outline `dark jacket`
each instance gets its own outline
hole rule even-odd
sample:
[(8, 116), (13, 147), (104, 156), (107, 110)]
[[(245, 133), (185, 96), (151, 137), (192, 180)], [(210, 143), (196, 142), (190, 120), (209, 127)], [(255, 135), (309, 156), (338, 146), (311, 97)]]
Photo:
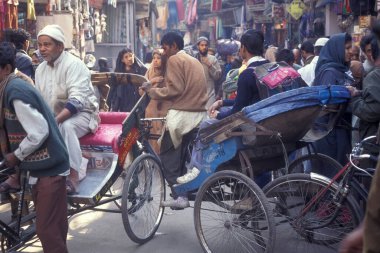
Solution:
[(30, 56), (28, 56), (26, 52), (22, 50), (18, 50), (16, 54), (15, 64), (16, 68), (24, 74), (34, 79), (34, 71), (32, 63), (32, 60)]
[(352, 113), (360, 118), (359, 133), (360, 139), (376, 134), (380, 120), (380, 82), (379, 84), (380, 76), (380, 67), (376, 67), (365, 78), (363, 83), (364, 87), (363, 91), (362, 96), (354, 97), (351, 101)]
[[(138, 86), (133, 84), (120, 85), (116, 83), (111, 83), (110, 91), (107, 99), (107, 103), (110, 108), (110, 111), (130, 112), (140, 97), (138, 90)], [(145, 75), (146, 68), (135, 64), (132, 69), (129, 73), (137, 74), (141, 75)], [(116, 68), (114, 72), (118, 72)]]
[(241, 111), (244, 107), (260, 101), (260, 97), (259, 92), (257, 85), (257, 79), (252, 68), (262, 65), (270, 62), (266, 60), (261, 61), (257, 61), (250, 64), (239, 76), (237, 84), (237, 95), (235, 100), (223, 100), (223, 106), (232, 106), (232, 108), (228, 110), (218, 113), (217, 119), (220, 120), (237, 112)]

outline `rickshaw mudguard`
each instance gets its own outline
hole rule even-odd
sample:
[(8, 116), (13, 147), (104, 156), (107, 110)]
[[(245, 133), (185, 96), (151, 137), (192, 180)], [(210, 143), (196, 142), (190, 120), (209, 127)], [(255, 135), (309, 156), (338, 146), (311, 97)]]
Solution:
[(238, 150), (242, 145), (241, 138), (234, 137), (219, 143), (211, 142), (208, 147), (202, 150), (202, 168), (199, 175), (193, 180), (183, 184), (178, 184), (173, 187), (176, 194), (181, 195), (195, 190), (199, 188), (207, 178), (214, 174), (219, 165), (223, 163), (232, 159), (236, 154)]

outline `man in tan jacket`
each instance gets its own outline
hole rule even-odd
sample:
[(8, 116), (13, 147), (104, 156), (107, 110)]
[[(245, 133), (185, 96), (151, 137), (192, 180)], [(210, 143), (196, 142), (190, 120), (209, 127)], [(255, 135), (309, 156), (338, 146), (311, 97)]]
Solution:
[[(184, 42), (182, 37), (178, 34), (174, 32), (168, 32), (162, 37), (161, 44), (165, 54), (168, 59), (164, 79), (165, 84), (163, 88), (153, 87), (146, 83), (142, 87), (153, 100), (165, 100), (171, 103), (166, 119), (165, 131), (161, 138), (160, 156), (163, 166), (165, 178), (171, 187), (176, 183), (176, 179), (186, 173), (186, 169), (184, 165), (184, 156), (186, 148), (193, 138), (194, 130), (206, 116), (206, 104), (208, 99), (207, 92), (207, 83), (202, 64), (196, 59), (187, 54), (183, 50)], [(173, 200), (163, 202), (162, 205), (174, 208), (184, 208), (189, 206), (187, 196), (177, 196), (172, 189)]]

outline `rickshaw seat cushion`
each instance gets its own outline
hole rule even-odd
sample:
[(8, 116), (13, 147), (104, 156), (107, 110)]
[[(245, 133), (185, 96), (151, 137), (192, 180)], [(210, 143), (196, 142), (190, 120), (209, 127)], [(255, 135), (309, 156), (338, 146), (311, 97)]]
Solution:
[(127, 112), (100, 112), (99, 114), (100, 120), (100, 124), (122, 124), (124, 120), (128, 117), (129, 113)]
[(90, 133), (80, 138), (80, 146), (105, 146), (112, 147), (113, 153), (118, 153), (118, 148), (117, 141), (122, 131), (122, 124), (124, 119), (128, 117), (128, 113), (124, 112), (102, 112), (99, 114), (101, 121), (96, 133)]

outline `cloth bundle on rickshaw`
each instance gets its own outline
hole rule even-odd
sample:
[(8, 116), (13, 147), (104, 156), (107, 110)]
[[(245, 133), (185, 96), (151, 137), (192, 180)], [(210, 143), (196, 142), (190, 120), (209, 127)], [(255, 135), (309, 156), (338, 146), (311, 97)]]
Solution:
[(333, 86), (316, 86), (299, 88), (273, 95), (273, 96), (246, 107), (242, 109), (243, 114), (248, 118), (256, 122), (259, 122), (275, 115), (289, 111), (301, 108), (334, 104), (339, 104), (347, 102), (350, 98), (350, 94), (347, 89), (343, 86), (331, 85)]
[[(243, 143), (247, 145), (265, 145), (278, 144), (278, 138), (273, 138), (274, 135), (280, 136), (282, 142), (293, 142), (298, 141), (307, 136), (309, 141), (313, 141), (321, 138), (327, 134), (331, 130), (333, 121), (337, 117), (339, 110), (339, 106), (347, 103), (350, 98), (350, 93), (344, 86), (322, 86), (304, 87), (283, 92), (262, 100), (252, 105), (245, 107), (242, 111), (200, 130), (200, 138), (203, 143), (207, 143), (212, 140), (218, 143), (233, 136), (242, 136)], [(318, 123), (319, 116), (329, 113), (333, 114), (330, 121), (325, 126)], [(325, 110), (332, 107), (334, 110)]]
[[(299, 88), (274, 95), (268, 98), (246, 107), (242, 111), (243, 115), (250, 120), (268, 129), (280, 133), (282, 142), (292, 142), (300, 140), (315, 141), (325, 136), (332, 128), (336, 119), (339, 115), (341, 105), (346, 104), (350, 98), (350, 92), (343, 86), (332, 85), (334, 86), (316, 86)], [(244, 144), (268, 144), (276, 141), (266, 136), (253, 136), (243, 137)], [(323, 124), (318, 120), (322, 115), (326, 118), (326, 114), (330, 114), (329, 119)], [(247, 128), (246, 124), (241, 126), (243, 130)]]

